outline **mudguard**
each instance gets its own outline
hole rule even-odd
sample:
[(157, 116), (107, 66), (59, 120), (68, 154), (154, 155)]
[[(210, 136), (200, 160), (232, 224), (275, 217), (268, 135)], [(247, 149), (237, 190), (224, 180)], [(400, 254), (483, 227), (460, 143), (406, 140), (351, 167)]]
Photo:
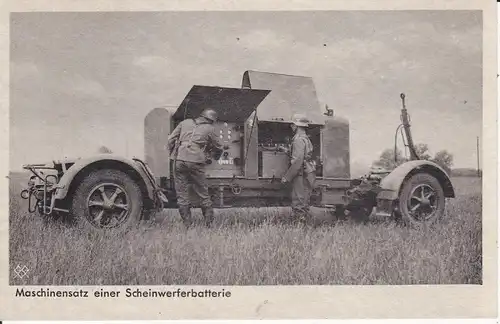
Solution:
[(445, 170), (437, 164), (431, 161), (425, 160), (416, 160), (412, 161), (406, 162), (396, 168), (380, 181), (380, 191), (377, 196), (377, 199), (390, 200), (394, 200), (399, 197), (399, 193), (404, 181), (415, 173), (424, 172), (428, 173), (435, 177), (440, 183), (444, 191), (445, 198), (455, 198), (455, 192), (452, 183)]
[(66, 171), (59, 181), (55, 195), (55, 199), (65, 199), (74, 179), (91, 168), (99, 168), (99, 164), (103, 167), (109, 167), (109, 165), (123, 171), (129, 171), (131, 169), (136, 172), (135, 176), (143, 181), (139, 184), (147, 193), (150, 199), (154, 199), (155, 192), (155, 188), (147, 173), (143, 166), (131, 159), (120, 156), (109, 154), (103, 154), (101, 155), (96, 155), (91, 157), (78, 159), (74, 160), (74, 164)]

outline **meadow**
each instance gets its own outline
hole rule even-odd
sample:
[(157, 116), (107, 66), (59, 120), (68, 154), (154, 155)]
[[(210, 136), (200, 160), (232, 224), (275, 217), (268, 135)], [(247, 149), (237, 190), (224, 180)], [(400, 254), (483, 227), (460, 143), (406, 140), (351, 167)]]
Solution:
[[(10, 283), (16, 285), (306, 285), (435, 284), (482, 284), (482, 266), (481, 179), (472, 177), (453, 177), (457, 198), (447, 201), (445, 218), (439, 225), (424, 231), (401, 227), (391, 221), (374, 219), (365, 225), (352, 222), (336, 222), (322, 209), (312, 209), (316, 226), (303, 228), (286, 224), (285, 219), (289, 216), (290, 210), (269, 208), (235, 210), (216, 210), (215, 227), (208, 229), (201, 224), (201, 211), (193, 211), (200, 223), (192, 229), (184, 230), (176, 210), (159, 213), (155, 222), (142, 224), (138, 229), (118, 236), (81, 231), (57, 221), (48, 221), (28, 212), (26, 202), (18, 196), (23, 179), (11, 177), (10, 216), (9, 228), (10, 242)], [(13, 270), (19, 264), (29, 268), (28, 276), (22, 279), (14, 278)]]

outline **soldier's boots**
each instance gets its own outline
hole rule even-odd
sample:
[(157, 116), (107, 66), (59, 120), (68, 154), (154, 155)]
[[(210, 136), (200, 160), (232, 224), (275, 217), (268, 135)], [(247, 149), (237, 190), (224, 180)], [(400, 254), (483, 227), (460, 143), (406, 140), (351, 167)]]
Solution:
[(205, 221), (205, 225), (210, 228), (212, 224), (214, 219), (214, 211), (212, 207), (201, 207), (202, 213)]
[(192, 225), (192, 217), (191, 210), (190, 206), (180, 206), (178, 210), (184, 225), (188, 228)]

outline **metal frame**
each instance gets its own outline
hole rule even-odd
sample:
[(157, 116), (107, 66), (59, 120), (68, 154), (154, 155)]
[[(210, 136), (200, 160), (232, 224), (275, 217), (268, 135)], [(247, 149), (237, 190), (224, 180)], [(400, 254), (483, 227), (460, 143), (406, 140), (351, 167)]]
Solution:
[[(50, 167), (45, 165), (28, 165), (24, 167), (35, 175), (30, 178), (28, 189), (21, 191), (21, 198), (28, 200), (28, 210), (30, 214), (38, 211), (42, 214), (49, 216), (55, 211), (65, 212), (69, 212), (69, 210), (58, 208), (55, 207), (56, 198), (52, 191), (58, 188), (58, 184), (60, 179), (58, 175), (48, 174), (44, 178), (35, 170), (52, 170), (57, 171), (54, 167)], [(37, 180), (42, 182), (42, 184), (38, 184), (31, 179), (37, 178)], [(48, 179), (52, 177), (56, 179), (52, 184)], [(44, 192), (42, 198), (37, 196), (40, 192)], [(32, 197), (35, 197), (36, 201), (32, 205)], [(49, 197), (50, 199), (50, 206), (48, 203)], [(48, 196), (50, 191), (50, 197)]]

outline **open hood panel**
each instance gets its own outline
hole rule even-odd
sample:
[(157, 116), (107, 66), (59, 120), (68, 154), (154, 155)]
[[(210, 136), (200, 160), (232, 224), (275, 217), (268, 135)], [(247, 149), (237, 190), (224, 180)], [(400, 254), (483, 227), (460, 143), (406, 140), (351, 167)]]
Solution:
[(174, 114), (173, 118), (179, 120), (196, 117), (206, 108), (214, 108), (218, 113), (219, 119), (228, 122), (244, 122), (266, 97), (271, 90), (246, 89), (211, 86), (206, 86), (194, 85), (191, 89)]
[(257, 110), (258, 121), (291, 122), (293, 114), (298, 113), (305, 114), (313, 124), (323, 125), (325, 122), (325, 117), (319, 103), (314, 83), (312, 78), (308, 77), (256, 71), (246, 71), (243, 75), (242, 88), (261, 89), (268, 89), (272, 92), (262, 101)]

